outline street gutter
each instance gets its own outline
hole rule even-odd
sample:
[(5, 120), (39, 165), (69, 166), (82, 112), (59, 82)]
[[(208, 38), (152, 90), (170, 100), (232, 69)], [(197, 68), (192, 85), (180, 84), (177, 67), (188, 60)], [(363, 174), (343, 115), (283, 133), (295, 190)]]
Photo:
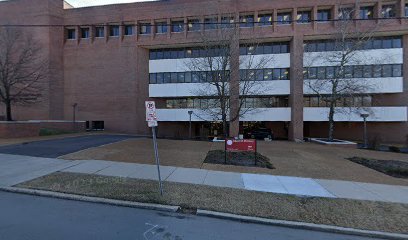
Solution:
[(385, 232), (364, 230), (349, 228), (333, 226), (321, 224), (317, 224), (301, 222), (290, 221), (282, 220), (277, 220), (264, 218), (239, 215), (198, 209), (196, 214), (199, 216), (205, 216), (223, 219), (252, 223), (285, 227), (292, 228), (309, 230), (325, 232), (334, 233), (367, 237), (376, 238), (388, 239), (395, 240), (408, 240), (408, 235), (404, 234), (391, 233)]
[(175, 206), (156, 204), (135, 202), (119, 200), (110, 199), (94, 197), (91, 197), (80, 195), (61, 193), (56, 192), (39, 190), (19, 188), (13, 187), (0, 187), (0, 191), (15, 193), (25, 194), (37, 196), (48, 197), (68, 200), (72, 200), (86, 202), (105, 204), (117, 206), (136, 208), (154, 210), (170, 212), (177, 212), (180, 208), (179, 206)]

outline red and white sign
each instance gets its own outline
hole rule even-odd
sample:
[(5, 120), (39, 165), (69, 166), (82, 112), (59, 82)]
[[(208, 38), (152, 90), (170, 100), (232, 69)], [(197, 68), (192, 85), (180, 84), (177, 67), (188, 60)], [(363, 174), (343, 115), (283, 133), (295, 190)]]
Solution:
[(256, 140), (252, 140), (248, 139), (243, 140), (227, 139), (225, 145), (225, 149), (228, 151), (245, 151), (256, 152)]
[(146, 120), (148, 123), (148, 127), (156, 127), (158, 126), (157, 119), (155, 103), (154, 101), (147, 101), (145, 102), (146, 112)]
[(156, 111), (155, 102), (153, 101), (147, 101), (145, 102), (146, 110), (146, 121), (157, 121)]

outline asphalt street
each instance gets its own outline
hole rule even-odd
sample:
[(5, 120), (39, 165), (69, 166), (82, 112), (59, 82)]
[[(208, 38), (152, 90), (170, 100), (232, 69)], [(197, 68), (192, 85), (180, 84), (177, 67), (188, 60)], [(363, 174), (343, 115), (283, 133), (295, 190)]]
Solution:
[(0, 192), (0, 239), (19, 240), (75, 239), (77, 240), (84, 239), (88, 240), (95, 239), (101, 240), (106, 239), (159, 240), (157, 239), (176, 240), (191, 239), (195, 240), (212, 239), (234, 240), (241, 239), (275, 239), (294, 240), (307, 239), (354, 240), (373, 239), (368, 238), (295, 229), (239, 222), (192, 215), (188, 215), (107, 205), (34, 196), (4, 192)]
[(35, 157), (54, 158), (71, 153), (79, 151), (85, 149), (99, 146), (124, 140), (132, 137), (133, 136), (121, 135), (88, 135), (90, 136), (70, 137), (61, 139), (45, 140), (5, 146), (0, 146), (0, 153), (7, 154), (30, 156)]

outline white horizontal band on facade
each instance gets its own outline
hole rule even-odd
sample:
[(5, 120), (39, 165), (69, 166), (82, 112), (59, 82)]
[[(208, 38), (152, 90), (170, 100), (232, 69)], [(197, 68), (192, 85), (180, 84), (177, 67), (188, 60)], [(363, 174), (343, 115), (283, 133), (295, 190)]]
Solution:
[[(376, 49), (356, 51), (352, 54), (354, 55), (350, 58), (345, 65), (364, 65), (387, 64), (403, 64), (403, 48), (394, 48), (392, 49)], [(333, 61), (329, 61), (335, 56), (340, 56), (339, 52), (331, 51), (325, 52), (304, 52), (304, 58), (303, 63), (305, 67), (330, 66), (339, 66), (339, 62)]]
[[(240, 56), (240, 68), (243, 69), (275, 68), (290, 68), (290, 53), (285, 53), (283, 54), (273, 54), (251, 55), (246, 55)], [(149, 60), (149, 73), (172, 72), (204, 71), (208, 71), (212, 69), (197, 69), (196, 67), (192, 67), (191, 64), (198, 63), (202, 63), (209, 59), (201, 58), (183, 58), (181, 59), (167, 59)], [(258, 64), (263, 61), (265, 63)], [(212, 70), (216, 69), (214, 66)], [(215, 60), (217, 57), (214, 57)]]
[[(360, 109), (338, 108), (337, 114), (334, 115), (334, 120), (338, 122), (362, 122), (363, 120), (361, 116), (360, 117), (361, 112), (368, 112), (370, 116), (367, 119), (367, 121), (372, 122), (407, 122), (407, 107), (365, 107), (367, 108)], [(329, 108), (321, 107), (309, 107), (304, 109), (304, 121), (310, 121), (315, 122), (328, 121)]]
[[(361, 78), (349, 79), (353, 81), (356, 81), (356, 85), (363, 85), (367, 86), (362, 93), (401, 93), (404, 91), (403, 86), (403, 77), (389, 77), (387, 78)], [(312, 89), (315, 85), (316, 82), (318, 86), (318, 82), (323, 80), (304, 80), (304, 94), (316, 94)], [(331, 86), (332, 85), (328, 84), (323, 85), (319, 85), (323, 88), (319, 88), (319, 94), (331, 94)]]
[[(199, 109), (157, 109), (157, 117), (159, 122), (176, 122), (178, 121), (185, 122), (189, 121), (189, 116), (188, 111), (193, 111), (192, 117), (192, 121), (196, 122), (199, 121), (214, 121), (214, 118), (210, 116), (207, 112)], [(259, 108), (247, 110), (243, 117), (240, 118), (240, 121), (290, 121), (291, 117), (291, 108)]]
[[(407, 122), (408, 118), (407, 115), (408, 111), (407, 107), (366, 107), (368, 108), (360, 109), (338, 108), (338, 112), (335, 115), (335, 122), (362, 122), (363, 120), (360, 115), (361, 111), (368, 112), (370, 115), (367, 120), (369, 122)], [(208, 115), (200, 109), (157, 109), (158, 122), (189, 122), (189, 116), (188, 111), (193, 111), (192, 118), (192, 122), (205, 121), (215, 121), (212, 117)], [(287, 122), (291, 121), (291, 108), (258, 108), (250, 111), (240, 118), (240, 121), (272, 121), (270, 122), (283, 121)], [(316, 108), (312, 107), (304, 108), (304, 122), (328, 122), (328, 116), (329, 108), (321, 107)]]
[[(211, 91), (212, 87), (215, 94), (215, 88), (208, 83), (171, 83), (169, 84), (149, 84), (149, 97), (190, 97), (208, 95)], [(260, 88), (255, 90), (253, 96), (262, 95), (290, 95), (290, 80), (274, 80), (270, 81), (261, 82), (254, 87)], [(207, 93), (205, 94), (199, 94), (201, 93)]]

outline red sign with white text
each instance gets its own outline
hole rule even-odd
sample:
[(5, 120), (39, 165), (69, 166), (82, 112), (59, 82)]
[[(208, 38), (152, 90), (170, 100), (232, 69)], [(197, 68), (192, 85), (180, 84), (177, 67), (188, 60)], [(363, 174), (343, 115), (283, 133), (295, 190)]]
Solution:
[(243, 140), (227, 139), (225, 145), (225, 149), (228, 151), (243, 151), (256, 152), (256, 140), (251, 140), (247, 139)]

